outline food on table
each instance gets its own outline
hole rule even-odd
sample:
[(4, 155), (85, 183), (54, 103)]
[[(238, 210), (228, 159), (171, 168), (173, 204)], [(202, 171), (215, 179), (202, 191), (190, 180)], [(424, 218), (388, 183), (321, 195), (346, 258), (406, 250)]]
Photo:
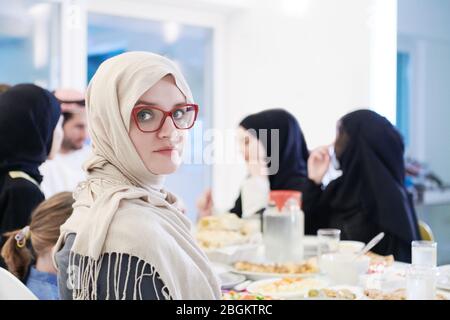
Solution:
[(350, 290), (345, 288), (341, 289), (335, 289), (325, 288), (323, 289), (315, 289), (309, 290), (308, 295), (309, 298), (319, 298), (332, 299), (351, 300), (355, 300), (358, 296)]
[[(378, 300), (407, 300), (406, 289), (398, 289), (394, 291), (389, 292), (385, 292), (377, 289), (366, 289), (364, 292), (365, 296), (369, 298), (369, 299)], [(447, 298), (443, 295), (438, 293), (437, 295), (436, 293), (436, 300), (447, 300)]]
[(319, 271), (317, 265), (313, 263), (308, 261), (303, 263), (275, 263), (271, 264), (267, 263), (255, 263), (244, 261), (239, 261), (234, 264), (234, 268), (239, 271), (252, 272), (268, 273), (285, 274), (295, 274), (316, 273)]
[(370, 261), (370, 265), (373, 266), (379, 265), (390, 266), (394, 263), (394, 259), (393, 255), (384, 256), (380, 255), (377, 254), (370, 251), (365, 254), (371, 259)]
[(238, 245), (250, 243), (255, 239), (255, 234), (259, 233), (259, 230), (255, 230), (254, 225), (244, 219), (239, 218), (234, 214), (227, 214), (229, 213), (220, 215), (204, 217), (199, 220), (197, 227), (196, 238), (200, 246), (204, 249), (216, 249), (234, 245)]
[(238, 245), (248, 243), (248, 237), (237, 232), (221, 230), (209, 231), (211, 230), (204, 230), (196, 234), (196, 239), (200, 246), (204, 249), (213, 249), (222, 248), (227, 246)]
[[(284, 278), (268, 282), (265, 281), (260, 285), (251, 289), (252, 292), (257, 292), (263, 294), (269, 295), (286, 294), (295, 294), (297, 293), (305, 297), (311, 289), (315, 288), (322, 289), (326, 284), (323, 280), (316, 278), (287, 277)], [(248, 289), (250, 292), (250, 287)]]
[(222, 295), (222, 300), (271, 300), (275, 299), (270, 296), (259, 294), (253, 294), (246, 292), (242, 292), (230, 291), (228, 292), (224, 292)]

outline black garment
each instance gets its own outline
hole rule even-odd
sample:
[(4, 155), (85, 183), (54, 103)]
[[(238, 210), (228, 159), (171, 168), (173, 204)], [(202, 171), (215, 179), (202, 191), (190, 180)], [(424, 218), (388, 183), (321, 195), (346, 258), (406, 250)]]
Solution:
[[(9, 174), (10, 171), (21, 171), (29, 175), (39, 184), (42, 179), (38, 168), (46, 159), (51, 148), (54, 130), (61, 114), (59, 103), (53, 95), (46, 90), (31, 84), (21, 84), (11, 88), (0, 96), (0, 228), (1, 236), (5, 232), (21, 228), (28, 224), (32, 210), (45, 198), (37, 185), (27, 179), (19, 178), (12, 179)], [(0, 238), (0, 249), (5, 239)]]
[(405, 173), (403, 156), (404, 150), (404, 144), (401, 136), (388, 120), (372, 111), (366, 110), (359, 110), (344, 116), (341, 121), (341, 129), (349, 138), (344, 150), (338, 158), (343, 173), (341, 177), (331, 182), (324, 190), (309, 179), (303, 198), (303, 209), (305, 213), (305, 230), (307, 234), (315, 234), (319, 228), (336, 228), (341, 229), (341, 239), (367, 242), (379, 232), (385, 232), (385, 237), (373, 250), (378, 253), (384, 255), (393, 254), (396, 260), (410, 262), (411, 258), (411, 241), (420, 239), (416, 214), (404, 185), (404, 177)]
[(51, 149), (53, 133), (59, 119), (61, 112), (59, 103), (53, 95), (48, 91), (32, 84), (20, 84), (11, 88), (0, 96), (0, 176), (6, 175), (11, 170), (26, 172), (39, 183), (43, 180), (39, 172), (38, 168), (46, 159)]
[[(121, 274), (125, 274), (128, 268), (130, 271), (127, 282), (125, 277), (120, 277), (119, 290), (119, 295), (117, 298), (112, 289), (110, 289), (110, 295), (108, 298), (112, 300), (121, 299), (130, 300), (134, 298), (133, 293), (135, 284), (136, 274), (136, 269), (144, 271), (145, 276), (143, 276), (139, 284), (142, 300), (164, 300), (164, 284), (157, 273), (156, 277), (150, 276), (152, 265), (140, 263), (138, 267), (139, 260), (136, 256), (122, 255), (121, 266)], [(72, 287), (69, 285), (68, 276), (69, 253), (77, 234), (69, 234), (63, 247), (56, 254), (56, 261), (58, 268), (58, 286), (61, 300), (72, 300)], [(117, 257), (114, 253), (109, 258), (109, 254), (104, 254), (101, 267), (99, 273), (97, 292), (99, 300), (105, 300), (107, 296), (107, 285), (109, 281), (109, 289), (114, 287), (114, 281), (113, 277), (107, 275), (113, 274), (112, 269), (115, 265)], [(110, 265), (110, 270), (108, 270), (108, 261)], [(128, 267), (128, 262), (131, 265)]]
[[(44, 199), (44, 195), (34, 183), (22, 178), (12, 178), (8, 175), (0, 176), (0, 249), (7, 239), (2, 235), (6, 232), (21, 228), (29, 224), (29, 220), (31, 213)], [(6, 268), (3, 259), (0, 257), (0, 267)]]
[[(309, 153), (304, 136), (298, 122), (295, 117), (288, 112), (282, 109), (271, 109), (248, 116), (241, 121), (240, 126), (248, 130), (258, 138), (264, 146), (269, 158), (275, 156), (272, 152), (278, 152), (278, 171), (274, 174), (269, 175), (270, 190), (294, 190), (303, 192), (307, 175), (307, 161)], [(242, 217), (242, 208), (241, 195), (239, 195), (234, 207), (230, 211)], [(278, 130), (279, 141), (272, 141), (271, 136), (275, 132), (271, 130)], [(270, 161), (267, 166), (276, 168), (276, 164)], [(266, 129), (266, 134), (261, 130)], [(272, 142), (276, 142), (273, 146)]]

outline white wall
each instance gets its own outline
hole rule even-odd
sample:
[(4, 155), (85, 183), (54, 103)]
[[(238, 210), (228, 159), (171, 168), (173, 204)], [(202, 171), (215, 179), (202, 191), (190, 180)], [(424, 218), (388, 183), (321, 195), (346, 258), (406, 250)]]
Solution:
[[(227, 28), (226, 69), (224, 102), (225, 110), (215, 110), (217, 126), (226, 128), (235, 127), (244, 116), (267, 108), (280, 107), (286, 108), (297, 117), (304, 132), (310, 148), (333, 141), (336, 121), (350, 110), (370, 106), (376, 110), (387, 111), (391, 116), (395, 108), (396, 1), (387, 1), (365, 0), (309, 0), (308, 8), (302, 17), (291, 17), (282, 12), (277, 2), (265, 1), (259, 2), (256, 8), (240, 10), (229, 17)], [(229, 208), (238, 192), (238, 181), (245, 175), (242, 165), (215, 165), (214, 170), (215, 201), (222, 209)]]
[(398, 9), (399, 49), (410, 52), (412, 59), (412, 90), (411, 101), (412, 107), (411, 118), (411, 146), (409, 153), (420, 160), (429, 163), (430, 167), (434, 171), (448, 183), (450, 182), (450, 128), (449, 124), (450, 116), (450, 0), (399, 0)]
[[(336, 121), (347, 112), (362, 107), (370, 107), (391, 117), (395, 108), (396, 0), (271, 0), (194, 0), (187, 2), (183, 0), (96, 0), (87, 2), (90, 11), (124, 15), (153, 19), (171, 19), (183, 23), (209, 26), (215, 29), (214, 46), (214, 99), (213, 122), (215, 127), (223, 132), (235, 129), (244, 116), (264, 109), (278, 107), (286, 108), (298, 118), (310, 148), (333, 141)], [(213, 167), (213, 188), (216, 205), (223, 210), (230, 208), (238, 192), (240, 181), (245, 176), (245, 168), (242, 163), (230, 165), (217, 163)], [(282, 10), (282, 3), (294, 5), (302, 4), (296, 15)]]

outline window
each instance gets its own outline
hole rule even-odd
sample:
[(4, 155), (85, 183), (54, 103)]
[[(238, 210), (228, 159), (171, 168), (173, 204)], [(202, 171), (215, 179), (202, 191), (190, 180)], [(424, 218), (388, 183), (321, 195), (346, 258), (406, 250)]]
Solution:
[(396, 125), (398, 129), (404, 137), (405, 147), (409, 147), (410, 137), (410, 125), (409, 127), (410, 119), (410, 57), (409, 53), (399, 52), (397, 54), (397, 97), (396, 120)]
[(35, 83), (43, 87), (53, 89), (59, 84), (59, 64), (58, 57), (60, 57), (59, 40), (59, 29), (58, 21), (60, 4), (48, 1), (36, 1), (32, 2), (23, 0), (15, 1), (0, 0), (0, 53), (0, 83), (7, 83), (12, 85), (26, 82), (31, 83)]

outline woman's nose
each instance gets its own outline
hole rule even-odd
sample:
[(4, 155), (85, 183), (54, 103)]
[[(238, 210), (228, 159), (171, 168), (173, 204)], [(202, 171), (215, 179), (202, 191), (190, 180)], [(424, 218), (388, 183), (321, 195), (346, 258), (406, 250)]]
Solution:
[(170, 117), (166, 117), (166, 118), (161, 128), (157, 133), (159, 138), (164, 139), (170, 138), (171, 139), (176, 139), (178, 136), (178, 130), (175, 126), (172, 119)]

